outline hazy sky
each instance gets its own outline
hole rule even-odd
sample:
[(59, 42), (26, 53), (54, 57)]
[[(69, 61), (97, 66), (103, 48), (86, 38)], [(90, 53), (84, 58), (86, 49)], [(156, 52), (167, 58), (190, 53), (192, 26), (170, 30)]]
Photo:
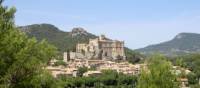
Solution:
[(70, 31), (74, 27), (83, 27), (89, 32), (99, 35), (104, 34), (109, 37), (115, 39), (124, 40), (127, 46), (133, 49), (140, 48), (152, 44), (160, 43), (161, 42), (172, 39), (175, 35), (181, 32), (189, 32), (200, 33), (200, 0), (5, 0), (5, 4), (10, 6), (14, 6), (17, 8), (16, 17), (16, 24), (21, 26), (22, 25), (34, 24), (43, 23), (48, 23), (52, 24), (65, 31)]

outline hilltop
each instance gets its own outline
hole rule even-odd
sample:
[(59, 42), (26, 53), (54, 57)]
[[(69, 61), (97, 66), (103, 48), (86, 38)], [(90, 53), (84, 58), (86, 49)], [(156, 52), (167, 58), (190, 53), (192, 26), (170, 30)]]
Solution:
[(90, 33), (89, 33), (85, 30), (84, 29), (79, 27), (71, 29), (73, 30), (69, 32), (66, 32), (62, 31), (53, 25), (49, 24), (32, 24), (34, 25), (20, 26), (22, 27), (18, 27), (28, 35), (28, 36), (33, 37), (34, 37), (39, 40), (45, 39), (46, 40), (50, 43), (56, 46), (60, 52), (69, 51), (75, 50), (76, 44), (79, 43), (84, 43), (88, 42), (89, 38), (94, 38), (98, 37), (94, 35)]
[[(97, 38), (97, 36), (93, 34), (88, 32), (84, 29), (80, 27), (76, 27), (71, 30), (72, 31), (66, 32), (60, 30), (60, 29), (55, 26), (51, 24), (32, 24), (34, 25), (20, 26), (19, 29), (20, 29), (24, 32), (30, 37), (34, 37), (39, 41), (43, 39), (47, 40), (50, 44), (52, 44), (57, 47), (59, 52), (62, 53), (68, 51), (75, 51), (76, 49), (76, 44), (79, 43), (88, 43), (90, 38), (91, 39)], [(125, 48), (125, 52), (127, 57), (129, 61), (134, 62), (139, 60), (142, 55), (136, 52), (131, 49), (127, 48)]]
[(158, 44), (148, 46), (144, 48), (139, 49), (135, 50), (138, 51), (144, 54), (147, 54), (160, 53), (170, 56), (177, 55), (188, 54), (192, 53), (196, 53), (200, 52), (200, 34), (194, 33), (181, 33), (177, 35), (172, 39), (173, 40), (168, 41)]

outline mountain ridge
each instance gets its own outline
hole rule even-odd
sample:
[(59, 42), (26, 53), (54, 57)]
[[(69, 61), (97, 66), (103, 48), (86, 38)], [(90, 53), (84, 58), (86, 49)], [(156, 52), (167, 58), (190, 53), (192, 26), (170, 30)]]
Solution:
[(196, 53), (200, 52), (200, 34), (196, 33), (190, 33), (182, 32), (184, 33), (180, 33), (177, 35), (172, 39), (168, 41), (157, 44), (151, 45), (148, 46), (143, 48), (137, 49), (136, 50), (136, 51), (149, 55), (147, 54), (159, 53), (170, 56), (182, 54)]
[[(80, 43), (86, 43), (89, 39), (90, 38), (96, 38), (97, 36), (87, 32), (88, 31), (83, 32), (86, 34), (81, 34), (75, 35), (71, 32), (66, 32), (62, 31), (58, 28), (55, 26), (51, 24), (48, 24), (45, 23), (41, 24), (35, 24), (24, 26), (20, 26), (19, 29), (26, 33), (29, 37), (34, 37), (38, 40), (40, 40), (44, 39), (48, 41), (50, 43), (54, 45), (58, 48), (59, 51), (63, 52), (73, 50), (75, 50), (75, 45), (73, 44)], [(75, 32), (74, 30), (73, 32)]]

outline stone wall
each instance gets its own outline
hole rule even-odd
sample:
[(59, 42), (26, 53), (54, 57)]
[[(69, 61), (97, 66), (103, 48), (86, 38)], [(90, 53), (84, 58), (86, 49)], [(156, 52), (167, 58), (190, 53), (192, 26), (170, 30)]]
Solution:
[(125, 59), (124, 44), (124, 42), (123, 41), (111, 40), (107, 38), (103, 35), (99, 36), (101, 37), (95, 39), (91, 39), (89, 40), (89, 44), (77, 44), (77, 52), (81, 53), (85, 55), (87, 55), (87, 57), (100, 59), (108, 57), (107, 58), (119, 59), (117, 58), (121, 57), (123, 59)]

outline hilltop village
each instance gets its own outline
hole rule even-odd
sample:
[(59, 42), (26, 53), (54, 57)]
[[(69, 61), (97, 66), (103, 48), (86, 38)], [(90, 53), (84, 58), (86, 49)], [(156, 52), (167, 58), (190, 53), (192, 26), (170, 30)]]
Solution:
[(77, 44), (76, 47), (76, 52), (64, 52), (63, 57), (63, 61), (68, 64), (66, 67), (60, 66), (53, 66), (56, 61), (57, 60), (53, 60), (49, 63), (51, 63), (51, 66), (48, 66), (47, 69), (51, 71), (53, 76), (56, 77), (61, 74), (64, 75), (72, 76), (76, 77), (78, 68), (82, 67), (86, 67), (89, 69), (93, 68), (94, 69), (85, 73), (84, 72), (84, 76), (98, 75), (100, 75), (102, 70), (116, 70), (117, 72), (121, 72), (125, 74), (134, 75), (135, 75), (139, 74), (141, 67), (144, 67), (144, 64), (138, 64), (134, 65), (126, 61), (126, 58), (124, 50), (124, 41), (112, 40), (107, 38), (103, 35), (102, 35), (95, 39), (90, 39), (88, 44)]
[[(14, 3), (8, 2), (4, 2), (4, 0), (0, 0), (0, 88), (200, 88), (200, 33), (180, 33), (172, 39), (162, 43), (150, 45), (146, 47), (137, 49), (133, 49), (126, 47), (125, 41), (112, 39), (107, 37), (104, 35), (96, 36), (95, 34), (87, 32), (87, 31), (80, 27), (73, 28), (72, 31), (61, 30), (57, 27), (51, 24), (46, 23), (38, 24), (34, 24), (19, 26), (18, 22), (22, 22), (24, 21), (28, 24), (34, 22), (45, 21), (53, 23), (62, 24), (57, 15), (54, 21), (53, 19), (44, 20), (52, 17), (43, 13), (41, 18), (40, 16), (42, 11), (33, 15), (31, 9), (35, 11), (39, 9), (34, 10), (35, 6), (28, 11), (32, 13), (22, 15), (18, 13), (17, 23), (15, 19), (16, 8), (10, 5)], [(87, 2), (83, 3), (79, 2), (69, 2), (70, 5), (64, 5), (69, 6), (64, 8), (76, 9), (76, 12), (85, 12), (83, 16), (92, 15), (90, 16), (101, 18), (101, 15), (111, 11), (113, 7), (120, 7), (121, 10), (126, 10), (128, 3), (128, 7), (134, 3), (138, 4), (138, 2), (131, 3), (131, 2), (126, 3), (122, 2), (97, 2), (98, 6), (92, 5), (86, 5)], [(129, 26), (129, 21), (124, 24), (113, 25), (118, 27), (113, 27), (108, 26), (113, 24), (96, 25), (94, 31), (99, 32), (104, 30), (104, 32), (124, 32), (118, 34), (123, 35), (125, 39), (130, 40), (130, 38), (135, 38), (131, 42), (137, 43), (143, 41), (141, 37), (134, 35), (132, 35), (140, 32), (132, 30), (136, 33), (126, 33), (131, 31), (125, 31), (125, 29), (129, 29), (134, 28)], [(185, 23), (176, 27), (176, 25), (166, 25), (170, 28), (175, 29), (175, 31), (168, 31), (173, 33), (189, 31), (188, 29), (180, 30)], [(142, 31), (145, 37), (149, 37), (152, 34), (158, 33), (158, 31), (153, 31)], [(153, 7), (159, 4), (157, 8), (163, 8), (162, 3), (164, 2), (152, 2)], [(176, 4), (180, 2), (169, 2), (185, 8), (185, 3)], [(156, 40), (156, 37), (163, 37), (166, 35), (155, 35), (154, 37), (146, 40)], [(91, 21), (101, 23), (110, 21), (110, 19), (102, 20)], [(137, 28), (148, 29), (153, 29), (147, 27), (143, 28), (142, 25), (130, 25), (133, 26), (137, 26)], [(25, 9), (27, 4), (31, 4), (34, 6), (39, 3), (37, 2), (25, 3)], [(102, 8), (105, 3), (109, 3), (109, 9)], [(196, 3), (189, 3), (186, 8), (197, 5)], [(92, 8), (89, 12), (85, 11), (85, 6), (88, 6)], [(56, 6), (56, 1), (53, 10), (63, 9)], [(69, 19), (68, 26), (76, 23), (76, 22), (69, 23), (74, 19)], [(93, 14), (97, 7), (101, 9), (98, 9), (99, 14)], [(127, 12), (122, 11), (125, 15), (131, 13), (128, 8)], [(132, 44), (131, 47), (138, 47), (137, 44)], [(80, 20), (77, 20), (78, 24), (84, 23)], [(147, 26), (152, 27), (151, 21)], [(66, 16), (73, 16), (74, 10), (71, 14)], [(149, 13), (143, 17), (148, 18)], [(46, 9), (51, 9), (51, 5)], [(46, 11), (44, 7), (39, 7)], [(114, 18), (115, 20), (111, 19), (111, 21), (118, 21)], [(192, 25), (193, 30), (197, 30)], [(56, 11), (54, 15), (60, 12)], [(114, 8), (113, 10), (119, 9), (120, 8)], [(151, 8), (151, 4), (147, 7)], [(175, 15), (180, 13), (172, 13)], [(18, 5), (16, 6), (23, 5), (23, 3)], [(147, 12), (141, 10), (140, 12)], [(126, 5), (125, 8), (122, 4)], [(167, 4), (166, 8), (169, 9)], [(116, 5), (110, 5), (114, 3)], [(160, 14), (160, 11), (156, 12)], [(87, 22), (83, 24), (89, 24)], [(91, 25), (87, 25), (88, 28)], [(138, 45), (142, 47), (142, 44)], [(79, 14), (81, 17), (82, 13)], [(177, 7), (172, 7), (173, 9)], [(104, 12), (99, 12), (101, 10)], [(48, 17), (43, 17), (45, 15)], [(32, 17), (37, 17), (33, 19)], [(170, 12), (165, 13), (169, 14)], [(142, 22), (138, 19), (139, 22)]]
[[(105, 35), (102, 35), (95, 39), (90, 39), (88, 44), (84, 43), (80, 43), (76, 45), (76, 52), (64, 52), (63, 55), (63, 62), (67, 63), (67, 66), (55, 66), (55, 62), (56, 64), (57, 60), (51, 60), (50, 65), (45, 69), (49, 70), (54, 77), (58, 77), (60, 75), (70, 76), (77, 77), (78, 72), (77, 74), (79, 68), (84, 67), (90, 69), (86, 72), (82, 75), (86, 77), (91, 76), (97, 76), (102, 74), (102, 71), (107, 70), (114, 70), (118, 72), (118, 73), (122, 73), (128, 75), (139, 75), (143, 69), (147, 69), (147, 67), (145, 63), (139, 64), (132, 64), (127, 61), (126, 62), (126, 58), (124, 50), (124, 41), (112, 40), (105, 37)], [(189, 74), (191, 71), (187, 69), (176, 66), (173, 66), (173, 72), (178, 75), (179, 74), (180, 74), (183, 72), (187, 74)], [(180, 81), (183, 87), (187, 85), (188, 83), (188, 79), (182, 78), (180, 78)]]

